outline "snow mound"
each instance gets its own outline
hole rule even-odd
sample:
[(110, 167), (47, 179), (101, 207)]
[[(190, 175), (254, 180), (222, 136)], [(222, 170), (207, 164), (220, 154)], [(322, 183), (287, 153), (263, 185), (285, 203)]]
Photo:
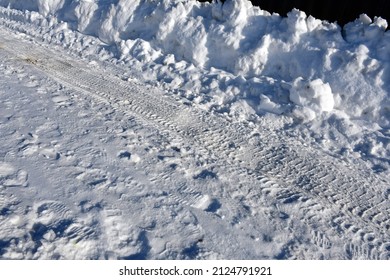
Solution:
[(301, 78), (297, 78), (299, 79), (295, 80), (290, 90), (290, 100), (297, 105), (307, 108), (314, 112), (310, 116), (324, 112), (328, 112), (332, 110), (334, 106), (334, 101), (332, 92), (330, 87), (328, 83), (323, 83), (322, 79), (318, 79), (311, 81), (305, 81)]
[(17, 1), (0, 0), (1, 5), (19, 9), (27, 9), (40, 13), (41, 17), (29, 12), (30, 21), (52, 29), (51, 35), (72, 45), (69, 30), (95, 36), (105, 43), (117, 58), (127, 62), (134, 58), (151, 67), (143, 67), (153, 71), (149, 79), (169, 83), (171, 88), (186, 92), (186, 86), (192, 90), (190, 99), (197, 98), (198, 103), (208, 103), (207, 108), (214, 107), (227, 112), (240, 99), (244, 99), (259, 114), (266, 112), (285, 113), (289, 111), (290, 101), (303, 107), (302, 102), (311, 104), (308, 108), (314, 112), (329, 111), (333, 104), (329, 94), (322, 94), (311, 101), (298, 101), (296, 91), (298, 84), (293, 86), (292, 92), (279, 90), (263, 92), (263, 85), (256, 82), (258, 77), (271, 77), (277, 83), (294, 83), (300, 78), (314, 83), (316, 95), (319, 86), (313, 82), (321, 79), (324, 84), (323, 89), (329, 86), (336, 95), (335, 107), (351, 117), (379, 123), (383, 126), (390, 126), (388, 119), (388, 92), (390, 88), (388, 72), (390, 34), (386, 31), (387, 21), (378, 17), (372, 20), (365, 15), (346, 25), (343, 31), (337, 24), (325, 22), (306, 15), (303, 11), (294, 9), (284, 18), (255, 7), (247, 0), (228, 0), (224, 2), (202, 3), (197, 1), (183, 0), (144, 1), (138, 0), (101, 1), (83, 0), (24, 1), (24, 6)]

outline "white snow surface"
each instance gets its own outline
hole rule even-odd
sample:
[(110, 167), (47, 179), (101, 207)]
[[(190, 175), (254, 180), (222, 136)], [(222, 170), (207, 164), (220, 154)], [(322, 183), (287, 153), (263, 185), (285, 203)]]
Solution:
[(381, 18), (371, 19), (364, 14), (341, 29), (337, 24), (319, 20), (294, 8), (286, 19), (255, 7), (246, 0), (205, 3), (188, 0), (0, 0), (0, 104), (0, 258), (13, 259), (219, 259), (223, 258), (390, 259), (389, 212), (390, 146), (390, 33), (386, 32), (387, 22)]
[(308, 82), (303, 81), (302, 78), (297, 78), (299, 79), (295, 80), (290, 90), (290, 100), (297, 105), (307, 109), (311, 109), (313, 118), (315, 117), (316, 113), (329, 112), (333, 110), (334, 106), (334, 100), (329, 83), (325, 84), (319, 79)]

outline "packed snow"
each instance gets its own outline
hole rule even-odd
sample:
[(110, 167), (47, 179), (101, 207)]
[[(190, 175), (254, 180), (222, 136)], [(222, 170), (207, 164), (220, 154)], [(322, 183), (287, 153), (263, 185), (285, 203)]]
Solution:
[[(385, 19), (363, 15), (341, 28), (335, 23), (319, 20), (294, 8), (285, 18), (254, 6), (247, 0), (204, 3), (188, 0), (40, 0), (20, 1), (0, 0), (1, 103), (0, 124), (1, 133), (0, 182), (0, 258), (129, 259), (145, 259), (187, 258), (191, 259), (230, 258), (390, 259), (389, 217), (390, 137), (390, 36)], [(348, 202), (336, 200), (345, 192), (345, 197), (368, 204), (348, 208)], [(262, 160), (256, 152), (257, 146), (266, 151)]]

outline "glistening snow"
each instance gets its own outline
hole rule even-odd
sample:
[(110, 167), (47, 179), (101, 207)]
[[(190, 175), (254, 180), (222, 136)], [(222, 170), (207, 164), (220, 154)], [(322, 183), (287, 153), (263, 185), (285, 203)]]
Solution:
[(246, 259), (390, 259), (390, 253), (390, 170), (390, 33), (386, 32), (387, 20), (380, 18), (369, 19), (365, 14), (343, 27), (308, 16), (303, 11), (293, 10), (284, 18), (267, 12), (245, 0), (205, 3), (187, 0), (68, 0), (0, 1), (0, 101), (0, 257), (6, 259)]

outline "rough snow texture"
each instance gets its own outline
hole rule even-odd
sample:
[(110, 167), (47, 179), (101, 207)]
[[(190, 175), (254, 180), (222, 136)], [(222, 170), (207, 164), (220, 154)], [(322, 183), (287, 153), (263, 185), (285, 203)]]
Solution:
[[(214, 159), (197, 159), (198, 154), (181, 142), (165, 144), (164, 136), (156, 136), (153, 129), (127, 121), (120, 111), (114, 113), (106, 103), (93, 104), (93, 97), (80, 98), (77, 92), (68, 92), (63, 87), (10, 62), (1, 65), (5, 74), (2, 89), (8, 110), (0, 111), (0, 117), (6, 128), (2, 133), (4, 150), (16, 151), (5, 160), (0, 159), (0, 190), (27, 189), (25, 197), (35, 196), (30, 192), (39, 191), (42, 199), (33, 205), (23, 205), (24, 197), (4, 192), (0, 198), (5, 219), (1, 226), (7, 230), (1, 234), (7, 258), (51, 258), (57, 255), (63, 258), (192, 258), (244, 257), (287, 258), (309, 257), (314, 258), (388, 258), (386, 238), (373, 239), (368, 232), (358, 238), (354, 227), (344, 229), (353, 240), (345, 244), (343, 237), (333, 236), (336, 230), (307, 230), (305, 223), (309, 221), (316, 227), (327, 225), (351, 225), (343, 218), (362, 214), (360, 225), (375, 217), (374, 229), (380, 232), (388, 225), (388, 218), (377, 204), (387, 211), (388, 189), (365, 191), (366, 186), (359, 181), (353, 186), (354, 176), (336, 180), (327, 173), (330, 166), (311, 163), (313, 153), (300, 162), (300, 155), (293, 157), (293, 147), (286, 152), (279, 145), (265, 153), (274, 165), (258, 165), (250, 168), (272, 173), (276, 170), (275, 178), (259, 178), (265, 194), (280, 194), (276, 202), (261, 195), (247, 181), (249, 176), (211, 165)], [(0, 0), (0, 24), (41, 44), (65, 49), (85, 62), (129, 82), (135, 81), (164, 89), (187, 106), (222, 115), (230, 122), (260, 127), (261, 133), (274, 133), (268, 144), (283, 142), (291, 137), (316, 149), (322, 149), (352, 165), (364, 158), (368, 170), (389, 179), (390, 170), (390, 33), (385, 31), (388, 22), (380, 18), (371, 19), (364, 15), (341, 30), (338, 25), (317, 20), (301, 11), (293, 10), (284, 18), (264, 11), (245, 0), (227, 0), (224, 5), (217, 3), (205, 4), (187, 0), (110, 0), (18, 1)], [(356, 207), (349, 210), (334, 207), (330, 214), (320, 198), (306, 200), (302, 186), (312, 186), (311, 194), (324, 191), (322, 186), (330, 186), (337, 181), (335, 189), (345, 188), (346, 195), (335, 194), (336, 204), (343, 208), (350, 188), (354, 189)], [(236, 246), (221, 253), (219, 241), (243, 229), (232, 230), (227, 224), (217, 221), (214, 216), (223, 217), (233, 224), (245, 223), (247, 237), (231, 240)], [(44, 182), (33, 167), (41, 165), (44, 171), (56, 166), (59, 179), (64, 169), (70, 174), (65, 181)], [(72, 208), (72, 190), (61, 187), (75, 177), (79, 182), (74, 189), (85, 187), (85, 198)], [(54, 184), (59, 198), (66, 189), (69, 202), (53, 202), (50, 193), (36, 187)], [(297, 187), (298, 196), (286, 188), (286, 194), (278, 193), (278, 175)], [(248, 226), (273, 220), (281, 218), (273, 225), (275, 232)], [(217, 239), (205, 245), (198, 241), (225, 225)], [(31, 220), (17, 215), (10, 220), (8, 213), (25, 206)], [(243, 247), (252, 248), (253, 240), (260, 241), (261, 252), (240, 252)], [(113, 242), (108, 249), (97, 246), (105, 235)], [(164, 201), (168, 193), (162, 187), (173, 192), (174, 209)], [(90, 189), (106, 190), (104, 195), (89, 198)], [(24, 231), (20, 229), (30, 229), (33, 242), (23, 241)], [(283, 232), (284, 227), (293, 226), (297, 239)], [(14, 96), (7, 86), (10, 82), (22, 94)], [(193, 120), (184, 114), (176, 117), (190, 125)], [(211, 137), (204, 144), (213, 147), (220, 144)], [(308, 235), (318, 243), (306, 248)], [(44, 108), (55, 123), (45, 118), (39, 108)], [(61, 127), (69, 130), (69, 138), (63, 139)], [(57, 252), (52, 240), (61, 243), (62, 252)], [(120, 195), (122, 204), (108, 207)], [(231, 142), (220, 151), (230, 151), (226, 147), (240, 149)], [(28, 119), (31, 126), (14, 128)], [(35, 88), (39, 95), (29, 107)], [(303, 222), (289, 221), (290, 217), (299, 216)], [(239, 202), (237, 206), (228, 199), (231, 194)], [(157, 114), (173, 111), (162, 106)], [(372, 242), (367, 249), (359, 238)], [(32, 161), (17, 163), (18, 156)], [(126, 227), (127, 219), (135, 220), (134, 225)], [(117, 104), (133, 106), (127, 99)], [(365, 212), (363, 200), (372, 204)], [(127, 197), (127, 186), (136, 192)], [(150, 209), (140, 217), (134, 214), (146, 209)], [(23, 58), (34, 65), (35, 57)], [(149, 182), (151, 176), (159, 177), (160, 181)], [(250, 236), (254, 232), (262, 232), (262, 237)], [(84, 246), (85, 250), (71, 250), (75, 246)], [(325, 199), (332, 201), (334, 193), (329, 193)], [(58, 224), (53, 221), (53, 216), (61, 216)], [(28, 247), (28, 254), (17, 250)], [(15, 237), (13, 241), (6, 238), (12, 233)], [(124, 162), (129, 170), (119, 168)], [(116, 123), (112, 116), (125, 122)], [(242, 162), (253, 163), (245, 157)], [(258, 205), (260, 197), (265, 206)], [(107, 172), (107, 163), (113, 164)]]
[(290, 90), (290, 100), (295, 104), (301, 107), (307, 111), (307, 116), (305, 119), (313, 120), (317, 114), (324, 112), (329, 112), (333, 110), (334, 106), (334, 102), (333, 95), (330, 88), (329, 84), (324, 84), (321, 79), (317, 79), (313, 81), (303, 81), (302, 78), (297, 78), (299, 79), (295, 80)]

